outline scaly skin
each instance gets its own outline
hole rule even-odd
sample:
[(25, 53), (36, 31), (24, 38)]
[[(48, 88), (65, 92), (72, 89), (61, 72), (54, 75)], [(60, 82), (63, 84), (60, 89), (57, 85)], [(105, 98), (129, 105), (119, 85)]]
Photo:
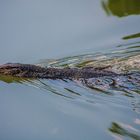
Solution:
[(128, 90), (140, 90), (140, 73), (138, 72), (123, 74), (118, 74), (113, 72), (106, 67), (100, 68), (102, 67), (96, 68), (89, 67), (81, 68), (46, 68), (34, 65), (29, 64), (11, 63), (6, 63), (8, 64), (1, 65), (0, 68), (0, 75), (4, 75), (3, 76), (7, 75), (19, 78), (37, 78), (56, 79), (70, 79), (74, 80), (79, 81), (84, 85), (91, 88), (94, 88), (103, 90), (115, 88), (126, 90), (127, 90), (128, 93)]
[(6, 63), (8, 64), (1, 65), (0, 68), (0, 74), (7, 75), (9, 75), (17, 77), (34, 78), (40, 78), (57, 79), (73, 79), (84, 78), (84, 79), (96, 77), (108, 76), (112, 76), (112, 77), (120, 75), (113, 72), (98, 68), (81, 68), (83, 69), (75, 68), (61, 68), (63, 69), (57, 68), (46, 68), (34, 65), (29, 64), (11, 63)]

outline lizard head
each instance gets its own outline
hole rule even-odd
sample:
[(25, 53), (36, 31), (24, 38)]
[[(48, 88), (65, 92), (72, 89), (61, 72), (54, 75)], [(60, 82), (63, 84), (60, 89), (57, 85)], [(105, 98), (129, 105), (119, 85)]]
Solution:
[(0, 65), (0, 74), (6, 75), (10, 75), (13, 76), (21, 72), (22, 68), (21, 70), (21, 64), (17, 63), (5, 63), (7, 64)]

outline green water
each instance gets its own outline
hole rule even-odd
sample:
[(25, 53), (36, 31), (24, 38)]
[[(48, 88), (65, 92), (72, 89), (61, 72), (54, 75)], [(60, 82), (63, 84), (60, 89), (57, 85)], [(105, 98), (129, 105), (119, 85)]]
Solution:
[[(138, 0), (76, 0), (66, 1), (62, 0), (58, 1), (42, 1), (18, 1), (14, 0), (10, 1), (4, 1), (0, 0), (0, 7), (0, 64), (8, 62), (33, 63), (46, 67), (48, 66), (57, 67), (71, 67), (100, 66), (113, 65), (113, 70), (118, 72), (133, 71), (140, 71), (140, 1)], [(131, 139), (140, 140), (140, 92), (139, 83), (132, 85), (126, 83), (130, 90), (102, 90), (95, 88), (90, 88), (83, 85), (79, 81), (61, 80), (50, 80), (40, 79), (34, 80), (28, 79), (21, 79), (10, 77), (0, 76), (0, 140), (62, 140), (84, 140), (101, 139), (110, 140), (115, 139), (117, 140), (122, 139), (127, 140)]]

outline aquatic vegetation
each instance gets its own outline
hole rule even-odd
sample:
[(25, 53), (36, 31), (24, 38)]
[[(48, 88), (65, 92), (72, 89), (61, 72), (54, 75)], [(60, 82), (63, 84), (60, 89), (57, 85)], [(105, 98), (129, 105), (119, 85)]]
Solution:
[(122, 38), (122, 39), (126, 40), (129, 39), (140, 38), (140, 33), (136, 33), (136, 34), (129, 35)]
[[(115, 122), (112, 122), (112, 124), (110, 128), (109, 127), (109, 131), (115, 134), (117, 134), (123, 136), (127, 136), (135, 140), (140, 140), (140, 135), (133, 133), (132, 132), (125, 129), (126, 128), (120, 127), (122, 126)], [(131, 127), (130, 126), (130, 128), (131, 128)], [(135, 130), (135, 129), (134, 128), (134, 130)]]
[(111, 14), (115, 16), (122, 17), (133, 15), (139, 15), (140, 13), (140, 1), (138, 0), (119, 0), (115, 1), (113, 0), (110, 0), (106, 1), (102, 1), (102, 6), (106, 13), (109, 15)]

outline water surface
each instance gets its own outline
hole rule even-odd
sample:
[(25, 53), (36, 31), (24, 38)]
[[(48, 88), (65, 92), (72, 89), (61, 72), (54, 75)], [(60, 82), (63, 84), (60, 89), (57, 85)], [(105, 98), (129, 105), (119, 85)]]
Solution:
[[(4, 1), (0, 0), (0, 7), (0, 63), (12, 62), (33, 63), (46, 67), (74, 67), (97, 66), (114, 65), (114, 71), (120, 72), (133, 71), (140, 72), (140, 4), (139, 0), (87, 0), (55, 1), (25, 1)], [(108, 90), (96, 88), (92, 88), (82, 85), (79, 81), (61, 80), (46, 80), (39, 79), (35, 80), (27, 79), (21, 79), (10, 77), (0, 76), (0, 139), (5, 140), (35, 140), (58, 139), (62, 140), (81, 139), (79, 140), (104, 139), (108, 140), (117, 139), (131, 139), (140, 140), (140, 93), (139, 86), (127, 84), (129, 90), (116, 89)]]

